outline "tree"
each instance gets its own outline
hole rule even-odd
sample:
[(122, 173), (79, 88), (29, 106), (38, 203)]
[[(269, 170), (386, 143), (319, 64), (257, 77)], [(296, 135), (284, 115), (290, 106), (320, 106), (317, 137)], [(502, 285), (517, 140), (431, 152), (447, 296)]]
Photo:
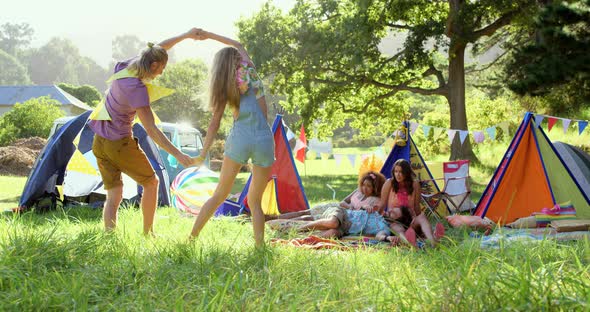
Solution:
[(15, 24), (9, 23), (5, 23), (0, 26), (0, 49), (5, 51), (9, 54), (16, 56), (18, 51), (22, 49), (27, 48), (31, 42), (34, 31), (29, 24), (25, 23)]
[(86, 84), (90, 84), (101, 90), (106, 89), (107, 71), (101, 67), (92, 60), (86, 57), (81, 56), (79, 50), (70, 40), (62, 38), (54, 37), (48, 43), (37, 49), (28, 50), (23, 57), (27, 64), (31, 79), (36, 84), (43, 85), (60, 83), (63, 82), (77, 85)]
[(210, 117), (210, 113), (206, 111), (207, 96), (205, 83), (207, 75), (207, 67), (201, 60), (185, 60), (179, 63), (169, 65), (160, 77), (157, 79), (156, 84), (174, 89), (175, 93), (154, 103), (153, 108), (156, 112), (162, 121), (177, 122), (187, 122), (197, 127), (206, 128)]
[[(116, 62), (118, 62), (132, 58), (140, 54), (140, 52), (147, 47), (147, 42), (140, 39), (135, 35), (123, 35), (115, 37), (112, 41), (112, 54), (113, 60), (112, 60), (110, 68), (113, 68)], [(175, 63), (175, 55), (174, 50), (168, 50), (168, 63)]]
[(564, 113), (571, 110), (576, 110), (589, 101), (590, 97), (590, 27), (590, 0), (566, 2), (561, 1), (550, 4), (541, 11), (535, 23), (537, 33), (536, 40), (519, 49), (514, 55), (513, 59), (505, 68), (507, 81), (511, 81), (508, 88), (521, 95), (544, 96), (547, 100), (547, 106), (554, 113)]
[[(379, 121), (383, 130), (398, 124), (405, 110), (404, 91), (429, 96), (443, 96), (450, 107), (450, 127), (456, 129), (467, 130), (465, 94), (465, 52), (468, 44), (477, 44), (481, 51), (491, 47), (488, 43), (498, 41), (497, 36), (507, 35), (498, 31), (517, 19), (527, 16), (537, 8), (535, 0), (485, 0), (475, 1), (453, 0), (323, 0), (309, 1), (299, 0), (289, 14), (285, 14), (268, 3), (253, 17), (238, 23), (240, 38), (259, 66), (259, 71), (272, 76), (271, 90), (289, 95), (286, 105), (289, 109), (298, 108), (306, 124), (315, 119), (326, 120), (319, 127), (329, 130), (342, 125), (345, 118), (354, 117), (360, 126), (365, 129)], [(477, 160), (467, 139), (462, 146), (457, 136), (452, 146), (451, 159), (466, 158)], [(397, 51), (381, 51), (384, 39), (397, 34), (407, 34), (402, 50)], [(447, 51), (444, 59), (439, 56), (439, 50)]]
[(96, 88), (92, 86), (88, 85), (77, 86), (64, 83), (59, 83), (58, 87), (75, 97), (81, 101), (94, 108), (102, 99), (100, 92)]
[(133, 35), (122, 35), (115, 37), (112, 41), (112, 56), (114, 61), (116, 62), (128, 59), (138, 55), (140, 51), (146, 47), (146, 42), (140, 40), (137, 36)]
[(3, 115), (0, 123), (2, 129), (10, 129), (10, 131), (1, 131), (0, 142), (4, 145), (9, 144), (16, 139), (36, 136), (41, 137), (46, 137), (48, 136), (54, 120), (64, 116), (64, 112), (60, 108), (60, 103), (46, 96), (46, 97), (33, 98), (22, 103), (17, 103), (10, 111)]
[(2, 73), (0, 76), (0, 85), (23, 85), (31, 83), (25, 67), (14, 57), (1, 50), (0, 51), (0, 73)]

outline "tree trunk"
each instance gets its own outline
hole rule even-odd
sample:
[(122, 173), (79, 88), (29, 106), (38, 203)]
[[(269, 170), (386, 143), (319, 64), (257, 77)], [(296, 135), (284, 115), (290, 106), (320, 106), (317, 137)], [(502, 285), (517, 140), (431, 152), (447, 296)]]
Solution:
[[(464, 57), (466, 46), (466, 42), (459, 42), (455, 39), (451, 39), (449, 51), (449, 76), (448, 80), (449, 88), (449, 94), (447, 98), (450, 109), (450, 123), (451, 129), (464, 130), (468, 130), (466, 113), (465, 92), (465, 76)], [(463, 144), (461, 144), (459, 133), (456, 133), (455, 137), (451, 146), (451, 153), (450, 160), (464, 159), (468, 159), (475, 163), (479, 161), (473, 152), (469, 137), (466, 138)]]

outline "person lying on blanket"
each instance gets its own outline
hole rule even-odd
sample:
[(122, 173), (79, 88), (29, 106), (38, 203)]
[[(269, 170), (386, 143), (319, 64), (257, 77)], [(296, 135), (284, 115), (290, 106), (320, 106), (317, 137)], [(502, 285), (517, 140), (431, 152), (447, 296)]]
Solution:
[[(419, 182), (413, 179), (414, 174), (408, 161), (404, 159), (399, 159), (394, 164), (392, 172), (392, 178), (385, 182), (381, 191), (381, 200), (379, 210), (390, 224), (390, 229), (399, 237), (389, 236), (385, 238), (395, 244), (399, 243), (399, 239), (414, 246), (416, 245), (416, 230), (420, 230), (433, 247), (437, 244), (439, 237), (444, 234), (444, 227), (439, 223), (436, 228), (436, 235), (434, 235), (429, 221), (425, 215), (421, 210), (419, 202), (420, 186)], [(378, 235), (377, 239), (383, 239), (384, 237)]]
[(339, 207), (331, 207), (327, 209), (318, 220), (308, 222), (304, 222), (297, 227), (297, 231), (321, 230), (319, 236), (325, 238), (339, 238), (345, 235), (355, 235), (359, 234), (368, 235), (380, 235), (384, 237), (388, 236), (391, 232), (387, 223), (383, 217), (378, 211), (381, 199), (380, 194), (385, 178), (381, 173), (370, 171), (360, 176), (358, 189), (342, 201)]

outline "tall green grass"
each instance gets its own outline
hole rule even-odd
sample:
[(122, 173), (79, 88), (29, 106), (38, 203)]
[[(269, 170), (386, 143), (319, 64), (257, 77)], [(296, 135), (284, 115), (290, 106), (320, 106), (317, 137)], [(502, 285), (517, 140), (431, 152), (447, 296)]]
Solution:
[(10, 176), (0, 176), (0, 211), (17, 207), (20, 196), (23, 190), (24, 185), (26, 181), (26, 177)]
[[(44, 214), (26, 213), (21, 215), (5, 214), (0, 218), (0, 310), (117, 310), (310, 311), (480, 311), (501, 310), (590, 311), (590, 244), (588, 240), (561, 242), (550, 240), (528, 243), (501, 244), (499, 249), (481, 249), (478, 240), (459, 230), (451, 230), (439, 248), (415, 251), (405, 248), (362, 248), (350, 250), (308, 250), (269, 242), (274, 238), (291, 239), (295, 233), (282, 234), (267, 229), (267, 249), (255, 251), (251, 224), (227, 218), (212, 219), (195, 243), (187, 240), (194, 219), (181, 216), (172, 208), (158, 208), (156, 219), (157, 238), (147, 238), (141, 235), (141, 213), (137, 208), (121, 207), (117, 232), (105, 233), (102, 229), (101, 211), (84, 206)], [(334, 159), (308, 159), (304, 165), (297, 163), (310, 205), (331, 200), (334, 195), (327, 184), (336, 190), (335, 199), (341, 199), (356, 187), (359, 161), (353, 167), (345, 157), (339, 165)], [(470, 168), (477, 187), (483, 190), (507, 146), (497, 142), (478, 155), (482, 164)], [(0, 207), (9, 208), (16, 206), (25, 181), (24, 177), (0, 177)], [(232, 192), (240, 192), (249, 174), (243, 173), (238, 176)]]
[[(87, 208), (78, 208), (41, 215), (30, 213), (18, 216), (6, 216), (0, 220), (0, 298), (3, 310), (128, 310), (299, 311), (411, 311), (572, 310), (587, 311), (590, 307), (590, 258), (588, 241), (565, 243), (543, 241), (527, 245), (514, 244), (491, 250), (480, 248), (477, 240), (467, 239), (466, 233), (456, 232), (438, 248), (416, 252), (405, 248), (382, 249), (374, 248), (347, 250), (310, 250), (270, 243), (265, 250), (254, 250), (250, 223), (241, 223), (225, 218), (212, 220), (205, 228), (199, 240), (191, 243), (186, 240), (192, 224), (192, 219), (179, 216), (172, 208), (158, 209), (156, 226), (158, 238), (146, 238), (141, 235), (141, 215), (137, 209), (121, 209), (118, 230), (112, 234), (102, 232), (100, 211)], [(267, 238), (285, 237), (268, 230)]]

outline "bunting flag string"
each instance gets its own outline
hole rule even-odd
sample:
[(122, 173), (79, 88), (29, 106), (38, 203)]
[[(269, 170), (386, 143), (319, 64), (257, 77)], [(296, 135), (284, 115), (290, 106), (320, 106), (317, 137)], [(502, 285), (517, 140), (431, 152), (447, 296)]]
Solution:
[[(440, 138), (446, 133), (451, 144), (458, 133), (462, 145), (465, 141), (471, 134), (476, 144), (483, 143), (488, 136), (491, 140), (495, 140), (498, 135), (497, 128), (500, 128), (502, 136), (509, 136), (509, 121), (504, 121), (481, 130), (473, 130), (449, 129), (418, 123), (410, 120), (409, 125), (410, 134), (414, 135), (418, 129), (421, 129), (425, 138), (427, 139), (432, 129), (434, 138)], [(548, 133), (561, 119), (561, 123), (564, 134), (566, 134), (570, 126), (577, 126), (578, 134), (581, 135), (587, 127), (589, 122), (588, 120), (580, 120), (539, 114), (535, 114), (534, 119), (536, 125), (540, 127), (542, 122), (547, 119)], [(370, 156), (370, 154), (332, 154), (337, 165), (341, 165), (345, 156), (352, 167), (356, 167), (357, 159), (363, 160)], [(389, 154), (395, 143), (390, 135), (380, 146), (376, 147), (372, 154), (380, 158), (384, 158)], [(323, 161), (332, 155), (309, 149), (309, 156), (316, 155), (314, 158), (320, 157)], [(294, 148), (295, 153), (299, 148)]]
[(588, 124), (588, 120), (583, 120), (553, 116), (548, 115), (536, 114), (535, 117), (535, 122), (539, 127), (545, 118), (548, 120), (548, 131), (549, 133), (555, 124), (556, 124), (557, 120), (561, 120), (562, 122), (564, 134), (568, 132), (567, 131), (572, 122), (578, 126), (578, 135), (582, 134)]

